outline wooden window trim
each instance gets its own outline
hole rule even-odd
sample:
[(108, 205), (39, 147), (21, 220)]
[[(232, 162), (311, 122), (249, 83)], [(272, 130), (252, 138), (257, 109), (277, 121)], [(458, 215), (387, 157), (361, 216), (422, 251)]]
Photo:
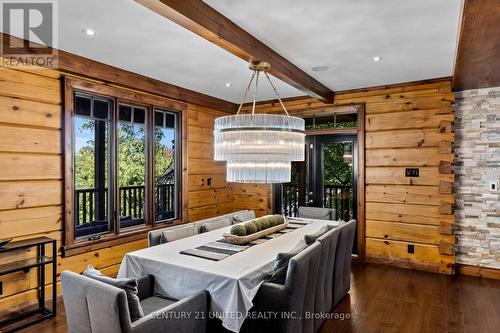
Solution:
[[(187, 222), (188, 189), (187, 184), (187, 105), (174, 100), (129, 89), (97, 82), (89, 81), (73, 77), (64, 77), (64, 93), (63, 150), (64, 190), (64, 237), (63, 256), (69, 256), (146, 238), (146, 234), (153, 229), (169, 227)], [(118, 230), (108, 234), (103, 234), (99, 240), (75, 240), (74, 233), (74, 224), (73, 147), (73, 130), (74, 96), (75, 91), (86, 93), (113, 99), (114, 103), (114, 111), (116, 115), (120, 101), (139, 106), (146, 106), (149, 111), (147, 115), (149, 126), (154, 125), (154, 109), (162, 109), (177, 112), (179, 117), (180, 158), (179, 185), (179, 217), (167, 225), (162, 223), (155, 224), (153, 220), (153, 206), (149, 204), (145, 217), (146, 222), (144, 226), (132, 227), (126, 231), (116, 234)], [(146, 188), (151, 184), (153, 175), (152, 166), (153, 151), (150, 147), (152, 137), (147, 139), (147, 159), (148, 157)], [(147, 190), (147, 200), (153, 200), (152, 190)], [(117, 127), (117, 121), (112, 125)], [(116, 181), (114, 187), (118, 186)]]

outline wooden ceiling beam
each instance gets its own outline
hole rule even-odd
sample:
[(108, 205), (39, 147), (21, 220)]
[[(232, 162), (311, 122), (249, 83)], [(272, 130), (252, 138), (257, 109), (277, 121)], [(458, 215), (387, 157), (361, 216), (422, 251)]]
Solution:
[(271, 63), (271, 74), (305, 93), (326, 103), (333, 103), (333, 91), (332, 91), (266, 45), (247, 32), (201, 0), (135, 0), (140, 4), (163, 16), (246, 61), (259, 60)]
[(457, 91), (500, 86), (500, 5), (498, 0), (465, 0), (462, 18), (462, 24), (460, 34), (453, 79), (453, 90)]

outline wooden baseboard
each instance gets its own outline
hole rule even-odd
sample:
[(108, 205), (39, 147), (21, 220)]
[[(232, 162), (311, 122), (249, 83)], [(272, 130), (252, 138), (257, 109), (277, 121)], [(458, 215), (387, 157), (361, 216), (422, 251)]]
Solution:
[(500, 269), (496, 269), (492, 268), (476, 266), (469, 265), (457, 264), (456, 272), (459, 274), (479, 277), (493, 279), (500, 280)]
[(439, 263), (425, 261), (413, 259), (400, 258), (396, 257), (390, 257), (382, 255), (370, 254), (366, 254), (366, 262), (391, 266), (408, 269), (413, 269), (425, 271), (433, 273), (438, 273), (452, 275), (454, 274), (453, 268), (453, 264), (443, 262), (439, 264)]

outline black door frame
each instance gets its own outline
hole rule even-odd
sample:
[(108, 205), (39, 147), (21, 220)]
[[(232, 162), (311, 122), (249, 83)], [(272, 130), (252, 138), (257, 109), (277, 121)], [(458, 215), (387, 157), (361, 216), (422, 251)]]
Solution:
[(323, 168), (321, 168), (323, 156), (321, 146), (326, 143), (331, 143), (352, 142), (353, 146), (353, 165), (352, 169), (353, 177), (352, 181), (353, 195), (353, 207), (354, 214), (353, 218), (357, 220), (357, 211), (358, 171), (358, 158), (357, 135), (339, 134), (330, 134), (326, 135), (317, 135), (309, 137), (308, 148), (313, 151), (309, 154), (310, 158), (308, 165), (309, 169), (308, 172), (309, 180), (314, 180), (314, 182), (309, 182), (308, 187), (309, 193), (314, 193), (313, 200), (313, 205), (316, 207), (323, 207), (324, 203), (324, 195), (321, 195), (324, 189), (323, 176)]
[[(357, 161), (356, 165), (357, 169), (357, 230), (358, 252), (358, 256), (352, 259), (361, 262), (365, 262), (365, 103), (355, 103), (347, 105), (338, 105), (332, 106), (332, 109), (339, 108), (351, 107), (355, 109), (358, 115), (358, 128), (352, 128), (327, 129), (321, 130), (306, 130), (306, 138), (319, 135), (337, 135), (344, 134), (357, 136), (357, 143), (355, 149), (357, 149)], [(282, 186), (281, 185), (269, 187), (275, 194), (270, 196), (272, 202), (271, 206), (274, 212), (277, 212), (277, 208), (282, 206)], [(324, 114), (324, 110), (318, 109), (318, 114)], [(302, 113), (298, 112), (292, 115), (300, 117)], [(309, 110), (303, 110), (302, 112), (306, 112)], [(306, 152), (310, 150), (308, 148)]]

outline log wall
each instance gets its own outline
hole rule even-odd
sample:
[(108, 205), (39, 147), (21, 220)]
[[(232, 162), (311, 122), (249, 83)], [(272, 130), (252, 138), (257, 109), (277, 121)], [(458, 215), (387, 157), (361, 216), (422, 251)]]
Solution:
[[(56, 71), (40, 69), (26, 70), (0, 68), (0, 239), (11, 238), (18, 240), (40, 236), (48, 236), (57, 239), (59, 249), (63, 238), (63, 192), (62, 147), (61, 143), (63, 104), (63, 87), (62, 74)], [(188, 103), (188, 148), (182, 152), (188, 154), (188, 220), (193, 221), (233, 211), (233, 196), (231, 186), (225, 182), (225, 164), (213, 161), (212, 135), (214, 118), (225, 113)], [(124, 254), (147, 246), (146, 236), (137, 240), (65, 258), (58, 257), (58, 273), (65, 269), (80, 272), (90, 263), (107, 274), (116, 274)], [(28, 273), (17, 273), (2, 277), (3, 293), (0, 297), (0, 318), (36, 299), (36, 271), (32, 270)], [(0, 256), (0, 264), (17, 259), (34, 256), (33, 251), (17, 253), (15, 258)], [(47, 273), (47, 282), (51, 282), (51, 276)]]
[[(365, 217), (364, 225), (365, 231), (365, 254), (368, 261), (421, 269), (429, 271), (451, 274), (455, 260), (453, 245), (456, 241), (450, 227), (454, 222), (453, 210), (454, 198), (452, 191), (454, 176), (451, 168), (455, 155), (452, 149), (454, 138), (451, 126), (455, 118), (451, 105), (454, 99), (449, 78), (427, 82), (390, 86), (336, 94), (334, 106), (356, 103), (365, 103)], [(286, 99), (285, 104), (290, 113), (298, 116), (324, 113), (333, 108), (310, 97)], [(258, 103), (259, 112), (282, 112), (278, 101)], [(234, 198), (240, 197), (254, 186), (239, 186), (234, 188)], [(406, 167), (419, 168), (420, 177), (405, 177)], [(265, 190), (261, 190), (259, 200), (265, 203)], [(413, 245), (415, 253), (408, 253), (408, 245)]]

